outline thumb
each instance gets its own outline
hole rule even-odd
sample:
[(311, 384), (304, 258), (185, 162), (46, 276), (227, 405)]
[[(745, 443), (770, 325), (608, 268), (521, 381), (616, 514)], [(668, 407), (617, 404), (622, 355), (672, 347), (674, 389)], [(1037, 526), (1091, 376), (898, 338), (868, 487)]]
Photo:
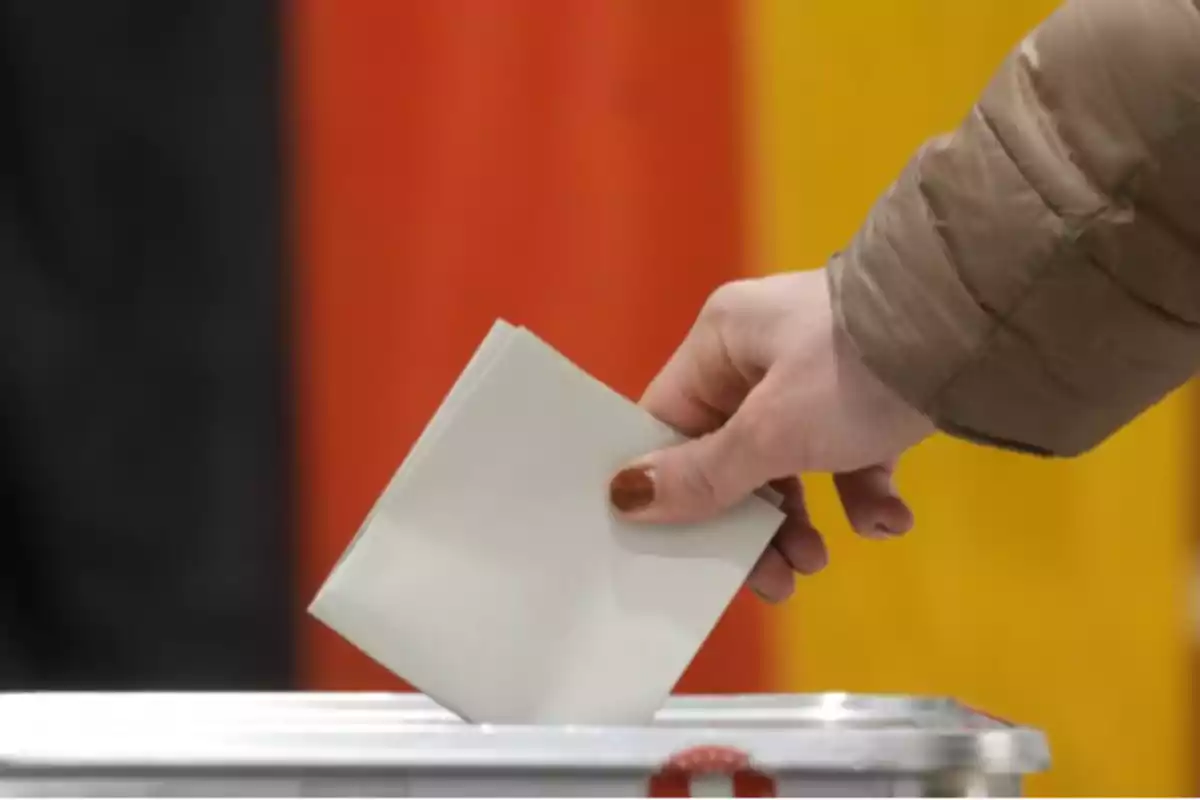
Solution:
[(621, 515), (631, 520), (660, 523), (697, 521), (713, 516), (738, 502), (773, 478), (766, 468), (766, 462), (752, 445), (756, 438), (745, 434), (746, 414), (736, 414), (724, 426), (716, 431), (685, 443), (651, 453), (635, 461), (616, 474), (610, 482), (610, 502)]

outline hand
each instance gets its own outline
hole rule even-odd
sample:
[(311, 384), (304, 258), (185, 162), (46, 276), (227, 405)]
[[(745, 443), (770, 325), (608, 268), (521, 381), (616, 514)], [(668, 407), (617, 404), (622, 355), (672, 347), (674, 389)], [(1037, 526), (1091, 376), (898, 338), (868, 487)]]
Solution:
[(933, 425), (875, 379), (836, 330), (825, 269), (735, 282), (721, 287), (710, 297), (686, 339), (646, 390), (640, 403), (654, 415), (694, 439), (685, 444), (646, 455), (616, 474), (609, 489), (613, 506), (629, 519), (648, 522), (694, 521), (714, 515), (768, 483), (782, 493), (787, 519), (753, 570), (748, 583), (763, 599), (778, 603), (793, 593), (795, 572), (809, 575), (824, 567), (828, 559), (824, 542), (808, 518), (798, 473), (831, 472), (850, 524), (862, 535), (876, 537), (900, 535), (912, 528), (913, 515), (894, 489), (892, 475), (898, 455), (933, 432)]

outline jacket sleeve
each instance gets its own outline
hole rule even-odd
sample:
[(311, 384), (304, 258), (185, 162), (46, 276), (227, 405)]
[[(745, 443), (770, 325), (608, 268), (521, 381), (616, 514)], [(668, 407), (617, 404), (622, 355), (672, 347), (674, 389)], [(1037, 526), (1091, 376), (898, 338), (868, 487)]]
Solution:
[(945, 431), (965, 438), (1045, 455), (1073, 455), (1088, 450), (1189, 378), (1200, 363), (1200, 0), (1071, 0), (1016, 48), (957, 132), (927, 143), (876, 205), (862, 229), (829, 268), (837, 325), (875, 374)]

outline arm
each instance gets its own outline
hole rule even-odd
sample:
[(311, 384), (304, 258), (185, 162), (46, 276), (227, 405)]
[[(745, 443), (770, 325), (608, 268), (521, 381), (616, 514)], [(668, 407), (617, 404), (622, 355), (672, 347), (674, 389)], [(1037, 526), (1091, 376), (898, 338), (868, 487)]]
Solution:
[(876, 206), (853, 242), (825, 271), (785, 274), (728, 284), (713, 294), (680, 347), (650, 384), (641, 403), (656, 416), (697, 439), (635, 459), (613, 479), (612, 505), (635, 521), (662, 522), (709, 517), (773, 480), (789, 517), (749, 577), (764, 598), (780, 600), (793, 590), (792, 570), (807, 574), (823, 567), (828, 555), (807, 513), (796, 473), (831, 472), (850, 523), (864, 536), (897, 536), (912, 527), (912, 516), (890, 480), (896, 457), (938, 428), (967, 438), (1041, 454), (1072, 455), (1095, 445), (1190, 376), (1200, 359), (1200, 0), (1071, 0), (1014, 51), (958, 132), (927, 144)]
[(1200, 362), (1200, 8), (1194, 0), (1071, 0), (1015, 49), (960, 129), (925, 146), (875, 208), (847, 251), (829, 267), (837, 327), (877, 377), (945, 431), (971, 439), (1043, 454), (1072, 455), (1089, 449), (1190, 377)]

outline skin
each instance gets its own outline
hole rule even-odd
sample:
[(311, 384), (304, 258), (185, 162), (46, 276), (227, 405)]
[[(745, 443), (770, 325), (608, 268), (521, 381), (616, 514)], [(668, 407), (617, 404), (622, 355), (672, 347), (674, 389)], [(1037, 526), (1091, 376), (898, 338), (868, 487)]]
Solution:
[(781, 492), (787, 518), (754, 569), (747, 583), (766, 601), (779, 602), (792, 595), (796, 573), (813, 574), (825, 566), (829, 558), (821, 535), (809, 520), (799, 473), (832, 472), (845, 513), (856, 532), (873, 538), (901, 535), (913, 527), (913, 515), (894, 487), (893, 474), (898, 456), (933, 432), (935, 427), (874, 377), (836, 330), (826, 272), (817, 270), (729, 283), (712, 294), (683, 342), (648, 387), (640, 403), (654, 415), (695, 439), (680, 446), (647, 454), (621, 469), (611, 485), (613, 505), (630, 520), (651, 523), (696, 521), (716, 515), (766, 484)]

